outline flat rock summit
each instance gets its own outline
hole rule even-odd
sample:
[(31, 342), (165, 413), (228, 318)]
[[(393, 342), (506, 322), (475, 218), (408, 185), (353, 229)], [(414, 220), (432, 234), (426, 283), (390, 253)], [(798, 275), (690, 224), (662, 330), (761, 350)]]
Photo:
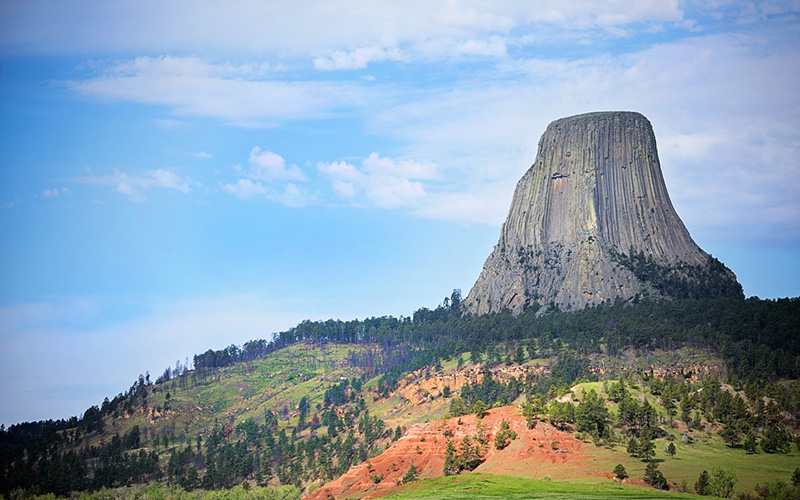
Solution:
[(653, 129), (647, 118), (637, 112), (598, 112), (563, 118), (552, 122), (541, 137), (535, 162), (517, 184), (512, 203), (498, 242), (464, 303), (467, 313), (482, 314), (508, 309), (517, 314), (533, 304), (557, 306), (563, 310), (577, 309), (619, 299), (632, 300), (646, 296), (662, 298), (742, 296), (742, 289), (732, 272), (700, 248), (693, 240), (671, 203), (661, 171)]

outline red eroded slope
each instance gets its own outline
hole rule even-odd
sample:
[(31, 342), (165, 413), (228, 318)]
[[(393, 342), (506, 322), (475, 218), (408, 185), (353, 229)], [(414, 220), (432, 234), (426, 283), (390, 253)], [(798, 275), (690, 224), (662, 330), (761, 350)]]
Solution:
[[(397, 484), (413, 463), (422, 478), (442, 476), (445, 451), (448, 439), (458, 447), (465, 435), (474, 438), (481, 432), (486, 438), (488, 443), (485, 447), (485, 461), (476, 471), (536, 478), (550, 477), (563, 478), (595, 474), (592, 469), (585, 467), (590, 460), (581, 450), (584, 443), (544, 422), (538, 422), (534, 429), (528, 429), (519, 409), (513, 405), (490, 410), (479, 422), (473, 414), (437, 422), (414, 424), (403, 436), (380, 455), (353, 467), (339, 478), (326, 484), (309, 496), (307, 500), (319, 500), (345, 497), (359, 497), (372, 498), (381, 496)], [(494, 438), (504, 419), (508, 421), (510, 427), (519, 436), (501, 451), (494, 447)], [(372, 479), (383, 475), (382, 479), (377, 483)]]

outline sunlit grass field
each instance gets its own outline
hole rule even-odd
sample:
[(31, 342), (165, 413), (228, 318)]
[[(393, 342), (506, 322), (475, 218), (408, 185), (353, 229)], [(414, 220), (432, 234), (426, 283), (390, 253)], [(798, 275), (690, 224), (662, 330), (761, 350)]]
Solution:
[(545, 499), (604, 500), (623, 498), (628, 499), (657, 499), (704, 498), (694, 495), (663, 492), (650, 488), (626, 485), (619, 486), (614, 484), (598, 485), (527, 479), (501, 475), (479, 474), (464, 474), (456, 476), (451, 476), (417, 481), (399, 488), (397, 493), (383, 498), (394, 500), (408, 499), (429, 500), (457, 500), (506, 499), (524, 500)]

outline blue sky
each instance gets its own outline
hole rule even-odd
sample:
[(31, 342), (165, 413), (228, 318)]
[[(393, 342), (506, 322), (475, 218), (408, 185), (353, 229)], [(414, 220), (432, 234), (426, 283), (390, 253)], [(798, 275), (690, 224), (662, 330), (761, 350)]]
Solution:
[(673, 203), (698, 244), (735, 270), (748, 295), (773, 298), (799, 295), (800, 285), (800, 37), (800, 2), (676, 1), (506, 1), (304, 2), (76, 1), (0, 1), (0, 423), (67, 417), (126, 389), (140, 372), (158, 375), (167, 366), (205, 350), (270, 336), (303, 320), (411, 314), (420, 307), (434, 307), (456, 287), (467, 293), (497, 239), (515, 184), (534, 160), (538, 139), (550, 121), (573, 114), (601, 110), (636, 110), (653, 122), (665, 177)]

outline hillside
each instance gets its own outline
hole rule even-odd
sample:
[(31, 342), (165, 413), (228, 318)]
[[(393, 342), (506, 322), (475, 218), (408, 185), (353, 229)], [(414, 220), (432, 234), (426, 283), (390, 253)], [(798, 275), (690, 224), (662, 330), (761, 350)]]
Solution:
[[(612, 485), (617, 464), (624, 466), (630, 488), (653, 488), (643, 481), (650, 465), (649, 482), (676, 491), (693, 491), (701, 471), (735, 473), (735, 491), (753, 491), (758, 483), (789, 482), (800, 461), (797, 444), (800, 409), (800, 384), (797, 379), (796, 299), (785, 301), (711, 302), (718, 307), (710, 315), (707, 303), (673, 301), (590, 309), (582, 312), (462, 317), (451, 301), (436, 310), (419, 310), (412, 319), (376, 318), (354, 322), (305, 322), (268, 343), (255, 342), (195, 356), (192, 365), (168, 370), (154, 382), (141, 376), (129, 390), (71, 420), (19, 424), (0, 432), (3, 470), (0, 493), (28, 495), (49, 492), (56, 494), (159, 483), (199, 493), (245, 485), (249, 488), (293, 486), (293, 495), (364, 497), (393, 492), (413, 464), (420, 479), (471, 471), (533, 479)], [(516, 435), (503, 449), (494, 442), (505, 421)], [(473, 408), (481, 402), (488, 408), (480, 422)], [(465, 435), (475, 450), (465, 458)], [(674, 444), (674, 457), (665, 451)]]

